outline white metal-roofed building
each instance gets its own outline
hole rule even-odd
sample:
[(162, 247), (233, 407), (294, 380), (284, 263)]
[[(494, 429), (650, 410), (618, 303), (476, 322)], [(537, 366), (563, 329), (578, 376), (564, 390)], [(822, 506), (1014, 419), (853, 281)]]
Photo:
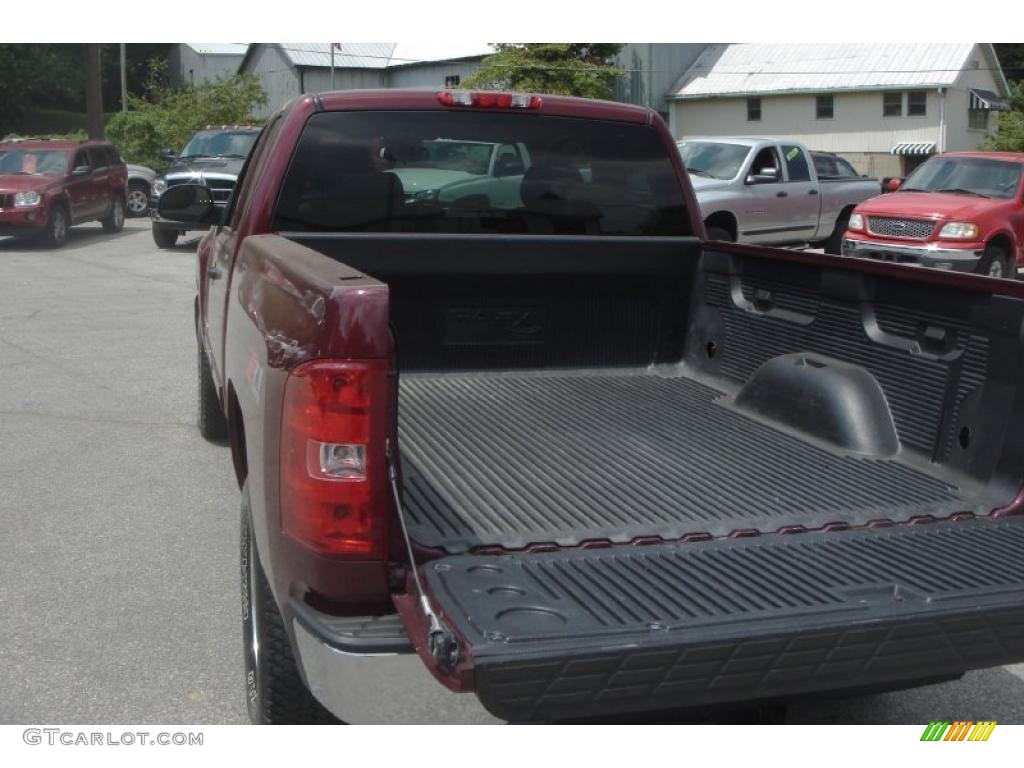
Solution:
[(936, 151), (974, 150), (995, 127), (992, 113), (1004, 109), (1009, 90), (991, 43), (954, 43), (790, 44), (760, 43), (709, 45), (670, 91), (670, 126), (674, 136), (757, 134), (805, 142), (812, 150), (835, 152), (847, 157), (862, 172), (879, 177), (903, 175)]
[[(461, 81), (477, 70), (483, 57), (494, 51), (487, 43), (411, 43), (268, 43), (252, 44), (238, 68), (239, 73), (251, 72), (257, 76), (267, 93), (269, 102), (257, 116), (264, 117), (271, 114), (299, 94), (345, 89), (424, 87), (457, 87)], [(332, 82), (332, 44), (333, 50), (333, 87)]]

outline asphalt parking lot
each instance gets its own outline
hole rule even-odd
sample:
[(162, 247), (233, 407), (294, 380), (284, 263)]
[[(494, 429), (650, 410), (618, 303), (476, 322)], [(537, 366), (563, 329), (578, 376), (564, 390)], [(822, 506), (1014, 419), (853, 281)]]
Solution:
[[(3, 524), (0, 544), (0, 723), (247, 723), (243, 694), (237, 569), (238, 497), (227, 449), (202, 441), (195, 428), (194, 239), (166, 252), (156, 249), (144, 220), (130, 220), (122, 233), (107, 236), (98, 224), (74, 228), (65, 247), (55, 252), (0, 237), (0, 490)], [(786, 719), (804, 723), (925, 723), (935, 719), (996, 720), (1001, 723), (1024, 723), (1024, 665), (970, 673), (960, 681), (898, 693), (794, 704)]]

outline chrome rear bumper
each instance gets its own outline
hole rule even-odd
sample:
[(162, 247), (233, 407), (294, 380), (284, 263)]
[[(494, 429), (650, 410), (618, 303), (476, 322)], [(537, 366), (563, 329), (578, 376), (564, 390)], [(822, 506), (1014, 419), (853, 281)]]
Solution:
[[(301, 607), (293, 620), (296, 656), (312, 694), (330, 711), (345, 723), (380, 724), (478, 724), (502, 722), (489, 713), (473, 693), (453, 693), (434, 678), (404, 636), (388, 639), (376, 638), (368, 640), (325, 631), (325, 625), (308, 619), (313, 615), (307, 605)], [(405, 639), (406, 650), (396, 650), (401, 644), (400, 639)], [(374, 645), (391, 649), (381, 652), (374, 650)]]

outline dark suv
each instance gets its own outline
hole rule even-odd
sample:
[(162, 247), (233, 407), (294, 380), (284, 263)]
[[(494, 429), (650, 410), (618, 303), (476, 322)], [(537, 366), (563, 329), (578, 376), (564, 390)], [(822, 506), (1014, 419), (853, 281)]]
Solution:
[(32, 140), (9, 140), (0, 144), (0, 235), (35, 236), (51, 247), (59, 247), (65, 242), (70, 226), (99, 219), (107, 232), (117, 232), (123, 228), (126, 206), (127, 173), (125, 164), (112, 144), (99, 141)]
[(188, 231), (180, 222), (172, 222), (161, 219), (156, 211), (159, 198), (168, 187), (186, 183), (201, 183), (211, 190), (216, 204), (220, 207), (225, 206), (232, 193), (240, 171), (260, 131), (258, 126), (209, 126), (192, 135), (180, 153), (176, 155), (170, 150), (165, 150), (160, 157), (171, 164), (163, 176), (155, 180), (151, 188), (152, 228), (154, 241), (161, 248), (171, 248), (176, 242), (178, 237)]

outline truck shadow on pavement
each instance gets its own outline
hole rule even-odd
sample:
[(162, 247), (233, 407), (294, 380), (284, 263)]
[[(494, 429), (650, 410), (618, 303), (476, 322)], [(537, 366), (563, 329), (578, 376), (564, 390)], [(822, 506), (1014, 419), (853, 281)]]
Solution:
[(66, 250), (77, 250), (84, 247), (90, 247), (106, 241), (116, 240), (133, 235), (138, 230), (125, 228), (115, 233), (106, 232), (100, 225), (92, 226), (86, 225), (69, 228), (67, 239), (63, 245), (58, 248), (54, 248), (45, 244), (38, 237), (0, 237), (0, 251), (23, 251), (60, 253)]

